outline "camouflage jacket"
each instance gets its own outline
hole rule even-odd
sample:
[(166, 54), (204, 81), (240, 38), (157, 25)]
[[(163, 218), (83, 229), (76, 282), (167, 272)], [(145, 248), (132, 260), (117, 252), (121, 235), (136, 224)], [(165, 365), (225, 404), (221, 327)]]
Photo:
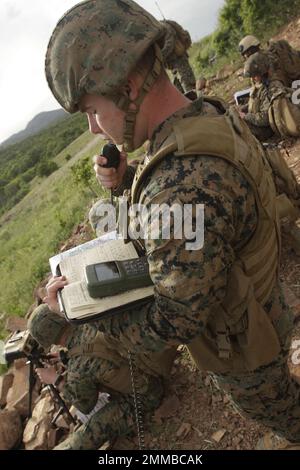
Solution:
[[(254, 195), (248, 183), (239, 171), (227, 162), (210, 156), (189, 156), (184, 158), (169, 154), (159, 164), (159, 178), (154, 170), (146, 182), (142, 193), (148, 207), (152, 203), (165, 203), (171, 206), (174, 201), (192, 204), (201, 203), (205, 204), (205, 241), (202, 250), (188, 251), (185, 248), (186, 239), (154, 240), (145, 240), (145, 247), (147, 254), (152, 278), (155, 284), (155, 300), (142, 309), (133, 309), (121, 315), (99, 323), (99, 329), (131, 344), (134, 350), (162, 351), (166, 346), (188, 343), (204, 331), (209, 317), (213, 315), (215, 307), (224, 299), (227, 289), (227, 274), (235, 259), (235, 247), (241, 242), (245, 243), (254, 233), (257, 223), (257, 214)], [(183, 118), (218, 111), (208, 108), (202, 109), (201, 99), (177, 112), (156, 128), (151, 140), (151, 144), (146, 159), (150, 159), (158, 150), (171, 132), (173, 123)], [(266, 307), (271, 317), (277, 308), (277, 312), (285, 308), (275, 288), (274, 296)]]
[(248, 112), (244, 118), (247, 123), (260, 127), (265, 127), (269, 126), (268, 112), (270, 105), (270, 100), (268, 87), (263, 84), (258, 85), (254, 85), (252, 89), (248, 106)]

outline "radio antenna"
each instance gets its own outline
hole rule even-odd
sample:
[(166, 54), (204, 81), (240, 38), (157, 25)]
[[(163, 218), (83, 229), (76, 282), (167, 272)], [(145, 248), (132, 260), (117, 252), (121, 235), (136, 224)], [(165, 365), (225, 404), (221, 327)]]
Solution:
[(155, 3), (158, 9), (164, 20), (165, 20), (165, 17), (157, 1), (155, 1)]

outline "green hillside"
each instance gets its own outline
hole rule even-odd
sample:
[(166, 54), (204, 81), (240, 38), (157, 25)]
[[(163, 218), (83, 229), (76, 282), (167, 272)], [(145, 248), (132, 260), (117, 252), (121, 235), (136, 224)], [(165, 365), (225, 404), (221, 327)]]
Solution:
[(269, 40), (279, 29), (282, 26), (299, 14), (300, 0), (283, 0), (279, 1), (269, 0), (226, 0), (220, 11), (216, 30), (211, 34), (202, 39), (193, 45), (190, 52), (190, 58), (197, 77), (201, 75), (207, 78), (222, 68), (225, 64), (234, 63), (237, 68), (243, 64), (238, 50), (238, 45), (243, 36), (250, 34), (258, 36), (262, 42)]
[(28, 138), (20, 142), (0, 150), (0, 162), (1, 166), (0, 187), (0, 215), (4, 213), (11, 208), (25, 196), (31, 189), (33, 179), (37, 176), (48, 176), (58, 168), (54, 160), (58, 153), (79, 136), (87, 129), (86, 117), (78, 113), (50, 126), (36, 135)]
[[(54, 160), (59, 169), (46, 178), (35, 178), (32, 190), (14, 207), (0, 218), (0, 313), (24, 315), (32, 301), (32, 291), (37, 284), (49, 270), (48, 258), (56, 252), (60, 243), (67, 238), (75, 225), (84, 219), (88, 207), (93, 199), (91, 191), (82, 189), (75, 184), (72, 175), (71, 168), (74, 164), (82, 159), (89, 158), (100, 150), (101, 142), (87, 131), (61, 152)], [(101, 194), (100, 187), (97, 193)]]

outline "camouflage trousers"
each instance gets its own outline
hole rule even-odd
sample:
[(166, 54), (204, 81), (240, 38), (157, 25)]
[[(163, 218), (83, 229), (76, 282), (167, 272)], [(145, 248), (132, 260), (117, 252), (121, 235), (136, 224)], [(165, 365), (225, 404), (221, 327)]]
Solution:
[[(102, 408), (93, 415), (86, 424), (82, 425), (75, 431), (64, 441), (53, 449), (55, 450), (97, 450), (107, 441), (112, 441), (117, 438), (127, 436), (131, 434), (136, 430), (135, 411), (133, 396), (118, 393), (111, 397), (110, 401)], [(153, 377), (149, 381), (147, 393), (139, 394), (142, 411), (142, 418), (144, 426), (150, 421), (151, 415), (160, 404), (162, 400), (164, 391), (163, 380)]]
[(233, 376), (228, 374), (213, 374), (217, 386), (226, 392), (241, 415), (255, 420), (271, 428), (277, 434), (287, 439), (292, 442), (300, 442), (300, 386), (290, 375), (287, 363), (288, 351), (282, 349), (281, 353), (275, 361), (268, 365), (261, 367), (254, 372), (237, 376)]

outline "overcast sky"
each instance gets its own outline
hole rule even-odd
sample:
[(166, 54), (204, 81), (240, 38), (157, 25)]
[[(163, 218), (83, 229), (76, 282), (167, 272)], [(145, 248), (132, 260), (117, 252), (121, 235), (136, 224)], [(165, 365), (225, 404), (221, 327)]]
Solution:
[[(56, 109), (60, 106), (52, 97), (44, 76), (44, 57), (49, 38), (57, 22), (64, 12), (78, 2), (74, 0), (0, 0), (0, 87), (1, 111), (0, 142), (15, 132), (23, 129), (31, 118), (41, 111)], [(216, 25), (218, 12), (225, 0), (157, 0), (160, 7), (165, 17), (177, 21), (190, 31), (193, 41), (197, 40), (213, 31)], [(162, 19), (155, 0), (137, 0), (140, 4), (152, 13), (156, 18)]]

